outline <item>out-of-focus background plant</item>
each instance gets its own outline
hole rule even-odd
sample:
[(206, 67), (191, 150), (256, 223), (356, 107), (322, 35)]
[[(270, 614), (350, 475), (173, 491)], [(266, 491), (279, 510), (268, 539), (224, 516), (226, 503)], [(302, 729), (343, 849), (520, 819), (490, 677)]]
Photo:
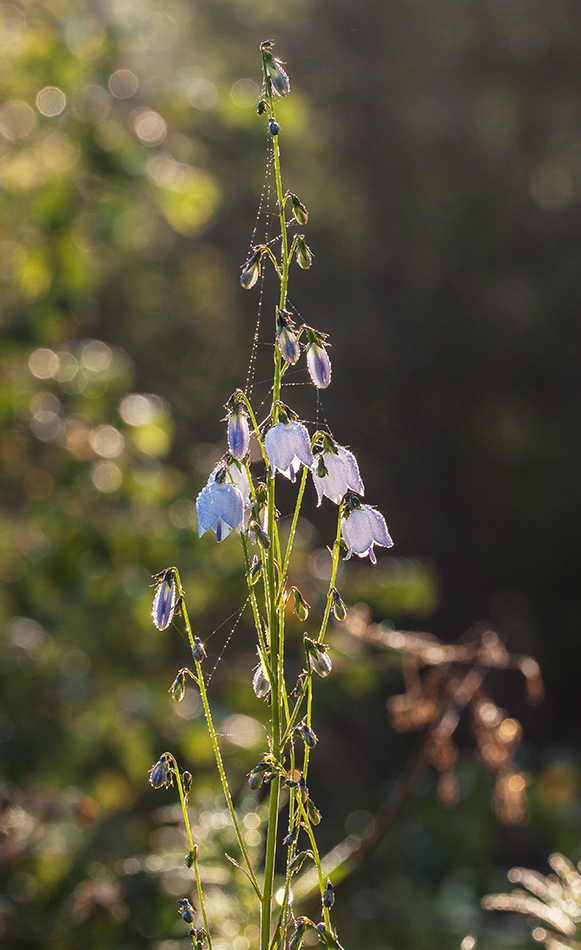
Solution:
[[(31, 0), (4, 4), (0, 11), (0, 364), (1, 457), (0, 938), (7, 947), (178, 949), (183, 932), (173, 899), (183, 895), (183, 843), (170, 793), (165, 804), (147, 785), (147, 770), (169, 743), (196, 778), (196, 822), (205, 837), (208, 882), (221, 896), (232, 950), (249, 950), (256, 938), (224, 872), (211, 859), (227, 848), (229, 832), (216, 786), (209, 744), (193, 694), (176, 707), (166, 694), (186, 648), (176, 633), (151, 628), (151, 573), (179, 563), (193, 621), (216, 664), (244, 598), (238, 545), (196, 538), (193, 500), (224, 448), (218, 407), (246, 375), (256, 318), (255, 297), (241, 293), (238, 281), (264, 180), (264, 130), (255, 118), (258, 43), (272, 35), (278, 55), (292, 63), (293, 94), (281, 108), (287, 184), (310, 208), (309, 241), (316, 257), (306, 285), (298, 273), (293, 301), (307, 321), (333, 334), (333, 386), (321, 401), (330, 426), (349, 432), (371, 498), (384, 499), (397, 549), (370, 572), (365, 565), (345, 565), (340, 590), (349, 605), (366, 602), (376, 623), (428, 631), (450, 644), (475, 622), (488, 617), (512, 653), (533, 655), (542, 666), (547, 692), (545, 704), (530, 711), (519, 675), (493, 671), (495, 701), (521, 722), (525, 734), (514, 755), (528, 784), (529, 820), (503, 826), (493, 811), (493, 782), (459, 722), (458, 804), (445, 809), (436, 797), (437, 772), (426, 772), (390, 829), (338, 888), (336, 918), (346, 947), (452, 949), (470, 932), (482, 947), (527, 945), (529, 930), (515, 918), (497, 919), (478, 910), (481, 894), (505, 887), (506, 869), (516, 863), (546, 871), (546, 855), (557, 848), (576, 861), (581, 855), (579, 741), (581, 451), (579, 202), (581, 190), (581, 10), (572, 2), (359, 3), (354, 0), (112, 0), (104, 4)], [(403, 692), (400, 653), (379, 651), (338, 630), (331, 637), (336, 673), (320, 688), (312, 792), (324, 804), (323, 849), (364, 832), (413, 754), (414, 736), (392, 732), (385, 700)], [(242, 789), (262, 738), (248, 681), (256, 658), (243, 617), (210, 683), (235, 789)], [(323, 507), (316, 531), (307, 516), (300, 526), (299, 584), (312, 604), (323, 594), (326, 561)], [(253, 800), (248, 807), (248, 844), (253, 841)]]

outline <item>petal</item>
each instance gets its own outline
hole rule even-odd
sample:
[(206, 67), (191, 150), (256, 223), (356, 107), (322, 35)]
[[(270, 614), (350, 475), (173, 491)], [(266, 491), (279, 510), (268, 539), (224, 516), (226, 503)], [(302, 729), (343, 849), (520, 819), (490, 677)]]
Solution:
[(227, 536), (231, 530), (238, 528), (242, 525), (244, 508), (242, 496), (237, 488), (232, 483), (220, 483), (215, 481), (209, 482), (198, 496), (196, 503), (196, 508), (198, 516), (198, 528), (200, 537), (208, 530), (214, 530), (219, 540)]
[(369, 506), (362, 506), (367, 512), (372, 530), (375, 543), (381, 546), (389, 548), (393, 546), (393, 541), (390, 536), (388, 530), (384, 517), (379, 511)]
[(364, 507), (354, 509), (344, 521), (342, 525), (342, 535), (352, 553), (356, 553), (360, 556), (365, 556), (374, 542), (372, 530), (366, 511)]
[(355, 455), (349, 450), (339, 445), (337, 458), (342, 461), (348, 484), (348, 489), (357, 493), (363, 495), (365, 490), (360, 474), (357, 461)]

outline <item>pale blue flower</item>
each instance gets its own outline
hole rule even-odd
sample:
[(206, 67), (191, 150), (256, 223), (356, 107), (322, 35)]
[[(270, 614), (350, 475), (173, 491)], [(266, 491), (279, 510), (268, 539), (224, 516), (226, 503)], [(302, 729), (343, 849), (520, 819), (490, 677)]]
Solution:
[(348, 549), (347, 560), (354, 553), (361, 557), (369, 556), (371, 563), (376, 564), (376, 557), (374, 551), (374, 545), (389, 548), (393, 546), (393, 542), (389, 534), (385, 520), (380, 512), (368, 505), (360, 505), (354, 508), (344, 517), (341, 530), (343, 539), (347, 545)]
[(271, 467), (273, 471), (279, 471), (293, 482), (301, 463), (310, 469), (314, 460), (308, 431), (305, 426), (296, 421), (285, 422), (281, 421), (267, 431), (264, 441), (265, 450)]
[[(198, 529), (200, 538), (208, 530), (214, 530), (218, 542), (225, 538), (234, 530), (239, 529), (243, 526), (244, 512), (244, 499), (238, 487), (229, 480), (227, 471), (224, 480), (219, 480), (213, 471), (207, 484), (197, 497), (196, 504), (198, 519)], [(236, 466), (232, 465), (230, 471), (234, 474)]]
[[(329, 448), (320, 455), (316, 456), (311, 471), (318, 497), (319, 506), (324, 495), (338, 505), (348, 490), (364, 495), (364, 487), (356, 459), (352, 452), (341, 446), (335, 446), (336, 452)], [(326, 475), (319, 475), (319, 466), (321, 458), (324, 464)]]
[(174, 570), (171, 568), (166, 571), (156, 576), (157, 585), (152, 610), (152, 617), (154, 624), (158, 630), (163, 631), (170, 625), (176, 608), (177, 594), (177, 588)]

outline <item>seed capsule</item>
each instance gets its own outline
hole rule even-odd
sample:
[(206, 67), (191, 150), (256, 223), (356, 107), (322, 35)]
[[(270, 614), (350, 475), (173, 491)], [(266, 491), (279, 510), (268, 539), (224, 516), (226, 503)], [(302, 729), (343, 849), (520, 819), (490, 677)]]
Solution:
[(197, 637), (195, 637), (192, 649), (192, 654), (195, 661), (200, 662), (207, 656), (204, 645), (201, 640)]
[(290, 939), (289, 946), (289, 950), (300, 950), (303, 944), (303, 940), (306, 928), (306, 922), (301, 922), (292, 934)]
[(270, 537), (262, 528), (256, 520), (252, 520), (249, 524), (248, 528), (254, 535), (257, 544), (265, 550), (270, 547)]
[(319, 824), (321, 820), (321, 814), (314, 804), (309, 798), (305, 803), (305, 809), (309, 818), (310, 822), (315, 825)]

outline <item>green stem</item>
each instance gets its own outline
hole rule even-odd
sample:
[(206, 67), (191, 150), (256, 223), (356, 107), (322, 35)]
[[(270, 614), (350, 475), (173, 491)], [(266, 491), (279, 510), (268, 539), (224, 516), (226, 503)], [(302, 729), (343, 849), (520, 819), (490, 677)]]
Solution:
[(280, 578), (279, 589), (279, 598), (283, 597), (285, 583), (296, 530), (297, 526), (309, 469), (303, 466), (303, 471), (295, 508), (294, 514), (286, 549), (285, 556)]
[[(226, 802), (235, 831), (239, 846), (247, 866), (248, 873), (259, 899), (262, 899), (262, 894), (254, 873), (238, 821), (224, 768), (210, 709), (201, 663), (195, 660), (199, 690), (213, 750)], [(191, 649), (194, 649), (194, 639), (185, 602), (184, 593), (179, 572), (174, 567), (178, 591), (181, 601), (182, 614)]]
[(184, 793), (178, 766), (174, 757), (170, 755), (174, 768), (182, 810), (183, 817), (193, 862), (198, 898), (208, 942), (209, 950), (212, 950), (212, 945), (207, 915), (203, 895), (198, 862), (198, 850), (193, 841), (187, 808), (187, 799)]
[[(320, 856), (311, 823), (299, 793), (297, 797), (298, 804), (302, 819), (310, 842), (319, 881), (319, 887), (322, 901), (325, 886), (325, 882), (321, 864)], [(332, 930), (329, 909), (322, 904), (323, 915), (327, 930), (330, 934)]]
[(333, 559), (332, 570), (325, 610), (318, 637), (318, 642), (322, 642), (325, 635), (332, 606), (333, 592), (335, 588), (341, 545), (342, 509), (339, 505), (339, 511), (336, 538), (334, 543), (333, 552)]

